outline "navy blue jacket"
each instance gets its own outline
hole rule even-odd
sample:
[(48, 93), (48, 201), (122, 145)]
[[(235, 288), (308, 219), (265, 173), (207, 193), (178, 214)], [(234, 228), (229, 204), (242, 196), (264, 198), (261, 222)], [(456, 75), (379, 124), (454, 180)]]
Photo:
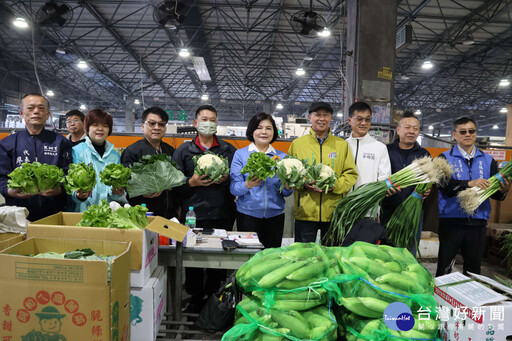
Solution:
[(52, 214), (65, 210), (66, 200), (66, 193), (63, 191), (61, 195), (53, 197), (47, 197), (36, 195), (26, 199), (13, 198), (7, 194), (8, 190), (7, 186), (8, 178), (8, 174), (25, 162), (37, 162), (55, 165), (63, 169), (67, 173), (70, 164), (72, 160), (72, 144), (64, 137), (54, 132), (43, 129), (39, 135), (31, 135), (26, 129), (8, 136), (0, 141), (0, 192), (4, 197), (6, 201), (6, 205), (25, 207), (29, 210), (28, 220), (32, 221), (37, 220)]
[[(399, 146), (399, 140), (396, 140), (392, 143), (387, 145), (388, 152), (391, 164), (391, 174), (395, 173), (411, 164), (415, 160), (426, 156), (430, 156), (430, 153), (416, 142), (412, 149), (401, 149)], [(392, 214), (396, 209), (414, 190), (415, 186), (410, 186), (403, 189), (395, 195), (385, 198), (382, 203), (382, 210), (381, 223), (384, 224), (389, 220)]]
[[(453, 146), (450, 150), (443, 153), (439, 156), (446, 158), (454, 172), (450, 181), (446, 186), (440, 188), (438, 201), (439, 207), (439, 215), (440, 219), (463, 219), (466, 224), (471, 224), (469, 220), (481, 220), (480, 222), (476, 221), (475, 224), (482, 224), (489, 219), (491, 209), (490, 200), (484, 201), (471, 217), (464, 212), (457, 201), (457, 193), (468, 188), (468, 181), (480, 178), (487, 179), (498, 172), (498, 168), (495, 160), (489, 155), (476, 148), (474, 157), (470, 160), (465, 159), (457, 146)], [(502, 200), (506, 197), (500, 192), (496, 192), (491, 198), (498, 200)]]

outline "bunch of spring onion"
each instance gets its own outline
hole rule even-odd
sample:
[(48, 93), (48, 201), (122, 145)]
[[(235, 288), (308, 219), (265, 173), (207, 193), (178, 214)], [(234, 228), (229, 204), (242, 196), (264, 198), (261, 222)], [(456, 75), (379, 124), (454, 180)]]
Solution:
[(417, 251), (418, 247), (416, 238), (420, 224), (423, 196), (427, 190), (431, 188), (432, 184), (431, 183), (417, 185), (415, 189), (409, 197), (399, 205), (392, 215), (386, 226), (386, 232), (389, 239), (396, 247), (403, 248), (411, 248), (413, 243), (415, 243)]
[(490, 183), (490, 185), (487, 189), (483, 189), (477, 186), (469, 188), (458, 193), (457, 197), (460, 205), (463, 210), (469, 215), (473, 215), (480, 205), (500, 189), (500, 182), (502, 182), (505, 177), (512, 178), (512, 162), (508, 162), (500, 171), (500, 172), (492, 176), (488, 180)]
[(325, 237), (325, 241), (330, 244), (335, 244), (342, 243), (345, 239), (350, 231), (354, 223), (366, 217), (369, 212), (372, 217), (375, 217), (380, 203), (385, 197), (388, 190), (392, 188), (403, 188), (420, 184), (429, 183), (433, 183), (438, 184), (446, 182), (451, 177), (452, 171), (446, 159), (437, 158), (433, 160), (429, 157), (425, 157), (415, 160), (408, 166), (393, 174), (385, 180), (377, 181), (360, 186), (339, 201), (337, 206), (334, 211), (330, 228)]
[(506, 233), (503, 238), (502, 246), (499, 251), (505, 255), (503, 262), (504, 261), (510, 260), (509, 261), (507, 265), (507, 274), (510, 274), (512, 271), (512, 233)]

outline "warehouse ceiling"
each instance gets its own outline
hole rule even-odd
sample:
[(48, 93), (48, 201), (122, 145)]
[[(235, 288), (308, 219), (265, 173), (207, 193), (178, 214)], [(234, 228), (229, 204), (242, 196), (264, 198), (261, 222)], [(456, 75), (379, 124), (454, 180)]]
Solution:
[[(24, 93), (38, 90), (35, 68), (44, 92), (52, 90), (55, 110), (65, 111), (85, 104), (88, 108), (103, 107), (114, 113), (141, 112), (143, 107), (157, 105), (173, 111), (175, 119), (190, 117), (200, 104), (210, 103), (218, 108), (222, 121), (245, 123), (257, 111), (270, 111), (282, 116), (289, 114), (302, 115), (312, 101), (323, 100), (342, 108), (346, 25), (346, 0), (318, 1), (277, 0), (169, 1), (56, 1), (50, 4), (46, 1), (6, 1), (0, 1), (0, 100), (12, 104)], [(481, 135), (505, 135), (506, 115), (499, 112), (508, 103), (512, 103), (512, 87), (499, 87), (500, 79), (512, 79), (512, 0), (505, 1), (397, 0), (397, 30), (407, 24), (412, 26), (412, 42), (397, 53), (395, 76), (395, 108), (400, 109), (422, 110), (421, 119), (425, 131), (431, 124), (442, 133), (448, 132), (454, 116), (469, 115), (481, 122)], [(320, 16), (310, 28), (308, 36), (301, 35), (304, 13), (311, 10)], [(16, 16), (23, 16), (31, 27), (26, 29), (15, 28), (12, 23)], [(329, 37), (318, 37), (316, 33), (325, 25), (333, 32)], [(433, 69), (423, 71), (422, 64), (427, 58), (433, 63)], [(188, 57), (178, 55), (183, 47), (192, 54)], [(87, 63), (85, 70), (77, 67), (80, 59)], [(306, 71), (303, 76), (296, 75), (296, 70), (301, 67)], [(284, 107), (277, 110), (278, 102)]]

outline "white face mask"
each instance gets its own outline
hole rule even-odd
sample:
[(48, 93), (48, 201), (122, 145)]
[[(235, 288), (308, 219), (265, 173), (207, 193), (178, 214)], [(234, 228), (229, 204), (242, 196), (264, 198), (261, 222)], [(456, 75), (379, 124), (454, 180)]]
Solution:
[(217, 131), (217, 123), (208, 121), (199, 121), (201, 122), (197, 122), (197, 131), (201, 134), (208, 137), (214, 135)]

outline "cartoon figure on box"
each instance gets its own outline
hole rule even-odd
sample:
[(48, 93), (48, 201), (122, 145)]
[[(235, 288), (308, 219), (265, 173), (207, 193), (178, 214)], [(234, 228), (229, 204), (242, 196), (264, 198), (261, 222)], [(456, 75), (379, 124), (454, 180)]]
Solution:
[(35, 313), (36, 316), (39, 317), (39, 322), (42, 332), (33, 330), (26, 335), (22, 337), (22, 341), (67, 341), (66, 337), (60, 334), (59, 333), (61, 329), (62, 324), (61, 319), (67, 315), (60, 314), (56, 307), (50, 306), (45, 306), (40, 313)]

